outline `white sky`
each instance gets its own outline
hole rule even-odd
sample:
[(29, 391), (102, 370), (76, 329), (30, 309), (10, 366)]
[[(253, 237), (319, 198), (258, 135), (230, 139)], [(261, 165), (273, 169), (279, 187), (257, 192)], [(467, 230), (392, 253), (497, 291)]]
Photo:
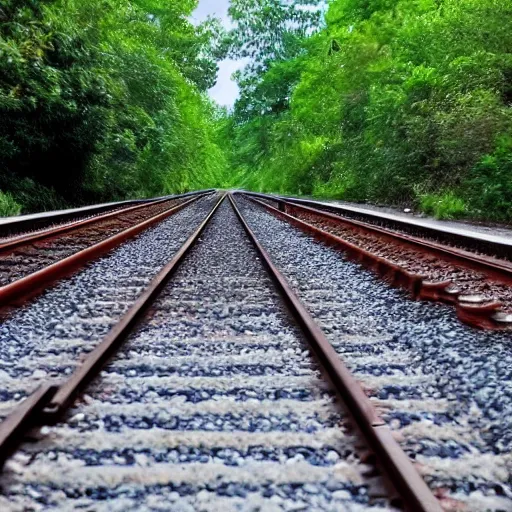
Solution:
[[(239, 93), (238, 87), (235, 82), (231, 80), (231, 75), (237, 70), (244, 66), (246, 62), (240, 61), (226, 60), (219, 63), (219, 67), (218, 80), (216, 86), (209, 91), (211, 97), (218, 103), (225, 106), (232, 107)], [(200, 0), (199, 5), (193, 15), (193, 19), (198, 23), (206, 19), (208, 15), (212, 15), (221, 18), (227, 28), (231, 27), (227, 12), (229, 5), (229, 0)]]

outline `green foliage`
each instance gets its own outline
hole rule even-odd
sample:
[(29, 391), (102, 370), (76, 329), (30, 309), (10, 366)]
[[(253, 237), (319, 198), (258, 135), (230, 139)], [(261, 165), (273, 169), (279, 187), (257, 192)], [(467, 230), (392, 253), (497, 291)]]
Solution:
[[(231, 143), (230, 160), (235, 176), (244, 176), (243, 184), (261, 190), (309, 194), (380, 203), (416, 205), (437, 216), (453, 217), (468, 215), (505, 220), (512, 219), (511, 157), (512, 153), (512, 13), (509, 0), (332, 0), (320, 30), (304, 30), (295, 34), (292, 51), (284, 57), (272, 54), (262, 42), (279, 39), (278, 48), (286, 48), (287, 30), (271, 33), (267, 20), (282, 19), (282, 10), (271, 2), (239, 0), (235, 4), (250, 4), (249, 19), (244, 19), (247, 34), (258, 28), (257, 37), (249, 35), (238, 44), (248, 44), (253, 37), (257, 62), (263, 62), (256, 79), (249, 73), (238, 76), (243, 90), (233, 114), (233, 122), (227, 143)], [(263, 12), (257, 9), (263, 3), (269, 7)]]
[(509, 221), (512, 217), (512, 134), (498, 140), (497, 146), (493, 153), (483, 156), (478, 163), (471, 171), (468, 179), (465, 183), (465, 194), (468, 198), (473, 209), (480, 217), (491, 218), (501, 221)]
[[(12, 196), (0, 197), (5, 211), (48, 209), (87, 202), (158, 195), (211, 186), (243, 186), (257, 190), (341, 198), (349, 200), (414, 205), (436, 216), (454, 218), (465, 215), (508, 221), (512, 218), (512, 14), (509, 0), (232, 0), (229, 10), (234, 27), (225, 35), (218, 20), (210, 19), (198, 27), (188, 21), (198, 0), (3, 0), (0, 10), (0, 189)], [(217, 62), (225, 56), (251, 60), (236, 76), (241, 91), (232, 113), (219, 108), (207, 100), (205, 92), (216, 82)]]
[(300, 67), (294, 59), (299, 59), (303, 49), (302, 42), (308, 33), (318, 27), (321, 17), (321, 0), (231, 0), (229, 12), (234, 24), (228, 38), (231, 58), (250, 58), (249, 64), (235, 74), (240, 90), (240, 99), (236, 102), (235, 116), (240, 121), (248, 121), (253, 117), (286, 111), (292, 90), (300, 78)]
[(14, 199), (11, 194), (0, 191), (0, 217), (19, 215), (21, 211), (21, 205), (17, 203)]
[[(218, 21), (212, 19), (195, 28), (188, 19), (198, 3), (194, 0), (6, 0), (0, 11), (0, 188), (11, 191), (25, 211), (50, 208), (65, 204), (159, 195), (215, 184), (224, 163), (213, 140), (213, 108), (203, 93), (216, 81), (216, 60), (223, 56), (223, 34)], [(31, 198), (31, 190), (39, 188), (43, 192)]]
[(286, 60), (296, 56), (301, 47), (301, 41), (313, 27), (319, 25), (321, 18), (320, 6), (323, 3), (319, 0), (231, 0), (229, 11), (230, 16), (235, 26), (230, 35), (231, 41), (231, 56), (241, 58), (251, 57), (252, 63), (247, 69), (261, 71), (267, 69), (270, 62)]
[(439, 219), (456, 219), (464, 216), (466, 212), (466, 207), (464, 202), (460, 197), (455, 196), (453, 192), (448, 192), (440, 195), (432, 194), (425, 194), (420, 197), (420, 207), (425, 213), (430, 214)]
[(106, 110), (109, 105), (105, 78), (94, 70), (94, 64), (97, 57), (95, 49), (86, 47), (83, 37), (64, 19), (60, 20), (47, 14), (47, 8), (41, 2), (11, 1), (2, 9), (8, 20), (0, 25), (0, 66), (2, 70), (0, 81), (0, 167), (17, 176), (32, 178), (45, 185), (54, 185), (64, 195), (73, 196), (75, 178), (81, 182), (88, 157), (102, 131)]

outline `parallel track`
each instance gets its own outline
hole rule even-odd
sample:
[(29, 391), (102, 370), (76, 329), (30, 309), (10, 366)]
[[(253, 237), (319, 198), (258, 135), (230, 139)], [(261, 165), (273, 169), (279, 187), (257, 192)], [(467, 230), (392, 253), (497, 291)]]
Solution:
[(24, 245), (29, 245), (35, 242), (55, 237), (56, 236), (75, 231), (79, 232), (79, 229), (97, 224), (101, 225), (105, 220), (114, 221), (117, 217), (122, 224), (124, 219), (129, 223), (131, 219), (135, 220), (144, 211), (149, 207), (153, 208), (158, 205), (170, 204), (169, 201), (173, 201), (180, 202), (180, 198), (172, 198), (152, 201), (106, 212), (97, 215), (81, 218), (60, 224), (51, 226), (43, 229), (20, 233), (9, 237), (0, 242), (0, 253), (6, 253)]
[(286, 197), (275, 196), (266, 194), (252, 194), (258, 196), (276, 201), (284, 200), (292, 204), (310, 207), (331, 213), (344, 218), (362, 222), (371, 225), (384, 228), (450, 246), (459, 248), (497, 258), (512, 261), (512, 244), (500, 241), (498, 237), (475, 233), (461, 228), (441, 228), (408, 218), (402, 218), (396, 215), (382, 213), (361, 208), (347, 206), (334, 203), (331, 204), (319, 201)]
[[(247, 225), (233, 198), (229, 199), (247, 237), (233, 224), (233, 210), (221, 199), (124, 316), (65, 382), (55, 385), (49, 381), (13, 411), (0, 427), (0, 456), (5, 459), (33, 426), (56, 424), (48, 430), (50, 436), (31, 446), (23, 444), (23, 453), (35, 466), (10, 475), (2, 483), (5, 493), (20, 506), (25, 506), (31, 499), (50, 505), (77, 498), (94, 503), (99, 493), (117, 501), (119, 497), (108, 485), (99, 490), (96, 476), (110, 470), (114, 486), (117, 471), (122, 481), (148, 487), (154, 503), (163, 494), (162, 485), (171, 486), (184, 496), (205, 491), (220, 507), (219, 495), (258, 500), (264, 508), (273, 491), (261, 484), (270, 479), (287, 486), (290, 500), (333, 510), (346, 506), (387, 510), (400, 503), (411, 511), (441, 511), (441, 507), (392, 436), (361, 389)], [(245, 470), (230, 471), (205, 454), (203, 464), (176, 464), (191, 459), (192, 453), (226, 444), (222, 452), (238, 453), (261, 446), (285, 459), (297, 441), (310, 446), (307, 457), (339, 459), (346, 474), (333, 472), (333, 463), (284, 465), (265, 454)], [(367, 467), (357, 459), (362, 444), (372, 448), (382, 475), (393, 489), (387, 497), (380, 491), (368, 495)], [(232, 390), (239, 398), (256, 390), (249, 382), (261, 379), (259, 390), (268, 396), (280, 380), (284, 383), (271, 404), (268, 400), (239, 403), (223, 394)], [(179, 392), (181, 375), (200, 400), (193, 406), (172, 398)], [(123, 443), (134, 443), (139, 463), (144, 458), (148, 471), (140, 473), (130, 467)], [(231, 320), (216, 308), (227, 303), (226, 286), (243, 309)], [(225, 272), (222, 254), (236, 267), (229, 271), (240, 278), (232, 283)], [(356, 439), (337, 429), (336, 424), (346, 425), (349, 420), (355, 429)], [(251, 241), (269, 274), (265, 278), (247, 241)], [(182, 343), (198, 330), (207, 339), (190, 345)], [(335, 390), (349, 417), (335, 405), (328, 389)], [(208, 420), (208, 410), (216, 411), (216, 402), (225, 415)], [(219, 247), (212, 237), (212, 232), (233, 246)], [(279, 398), (283, 396), (311, 396), (305, 402)], [(294, 321), (278, 301), (271, 278)], [(83, 477), (89, 491), (87, 500), (77, 479)], [(156, 383), (174, 380), (176, 388), (162, 388)], [(98, 443), (102, 438), (110, 455), (102, 455)], [(299, 489), (287, 483), (287, 472), (299, 484)], [(211, 395), (213, 389), (218, 389), (214, 402), (201, 402)], [(222, 381), (229, 376), (240, 381), (238, 386)], [(202, 266), (213, 257), (218, 256), (210, 270)], [(306, 339), (314, 358), (300, 347)], [(271, 318), (260, 313), (263, 303), (272, 314)], [(154, 390), (148, 403), (144, 389)], [(319, 384), (322, 375), (331, 384)], [(289, 410), (290, 419), (279, 416)], [(148, 421), (154, 430), (145, 431)], [(226, 349), (231, 354), (223, 363)], [(71, 416), (66, 412), (75, 403)]]
[(36, 294), (51, 282), (59, 279), (136, 235), (176, 213), (209, 193), (193, 195), (191, 198), (166, 199), (155, 201), (55, 227), (42, 231), (12, 238), (0, 244), (0, 306), (5, 306), (17, 301), (22, 301)]
[(46, 212), (35, 214), (23, 215), (19, 217), (0, 218), (0, 241), (4, 241), (8, 239), (50, 229), (95, 217), (95, 216), (131, 208), (134, 206), (147, 204), (162, 200), (177, 199), (184, 199), (196, 195), (206, 193), (214, 193), (213, 189), (198, 191), (165, 197), (150, 199), (130, 200), (91, 206), (68, 210), (64, 210), (55, 212)]
[[(512, 264), (508, 261), (496, 259), (391, 230), (359, 221), (344, 218), (328, 212), (286, 200), (260, 194), (245, 194), (249, 198), (275, 215), (284, 219), (321, 240), (342, 250), (354, 259), (373, 270), (393, 285), (406, 288), (416, 297), (428, 300), (436, 300), (455, 305), (459, 318), (466, 323), (483, 329), (512, 329)], [(275, 202), (277, 207), (272, 206), (269, 202)]]

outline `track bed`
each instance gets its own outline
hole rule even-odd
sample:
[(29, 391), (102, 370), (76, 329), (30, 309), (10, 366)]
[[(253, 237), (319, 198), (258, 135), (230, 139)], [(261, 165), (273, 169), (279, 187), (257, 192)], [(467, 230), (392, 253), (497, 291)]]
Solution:
[[(0, 331), (0, 417), (19, 410), (39, 383), (60, 379), (57, 392), (33, 410), (32, 422), (40, 429), (18, 428), (23, 440), (0, 476), (2, 510), (50, 510), (297, 511), (394, 511), (450, 512), (512, 511), (512, 433), (512, 359), (509, 333), (476, 330), (460, 323), (448, 306), (414, 301), (330, 248), (240, 196), (219, 202), (220, 195), (202, 198), (11, 313)], [(111, 346), (95, 367), (87, 366), (106, 342)], [(0, 425), (0, 460), (5, 447), (1, 440), (10, 417)], [(86, 370), (83, 382), (73, 378)]]
[(301, 508), (328, 510), (390, 510), (384, 498), (370, 498), (370, 480), (363, 475), (372, 469), (359, 461), (357, 454), (357, 438), (343, 430), (344, 416), (272, 286), (228, 203), (224, 203), (196, 248), (165, 289), (142, 324), (62, 422), (44, 429), (40, 442), (25, 445), (1, 483), (9, 499), (21, 507), (49, 506), (82, 507), (97, 510), (131, 509), (150, 503), (153, 509), (174, 503), (175, 510), (297, 510)]

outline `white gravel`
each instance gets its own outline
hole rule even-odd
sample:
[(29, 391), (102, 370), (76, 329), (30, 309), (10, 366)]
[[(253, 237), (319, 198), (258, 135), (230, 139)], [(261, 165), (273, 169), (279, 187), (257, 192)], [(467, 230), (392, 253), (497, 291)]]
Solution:
[[(384, 498), (377, 498), (380, 480), (364, 476), (371, 468), (360, 462), (355, 451), (356, 439), (344, 428), (344, 418), (328, 386), (324, 382), (303, 341), (282, 305), (228, 204), (224, 203), (198, 243), (151, 309), (151, 313), (68, 415), (69, 421), (45, 428), (39, 442), (27, 444), (7, 466), (7, 472), (0, 479), (8, 510), (71, 510), (80, 507), (87, 510), (260, 511), (391, 511)], [(140, 255), (139, 264), (149, 256)]]

